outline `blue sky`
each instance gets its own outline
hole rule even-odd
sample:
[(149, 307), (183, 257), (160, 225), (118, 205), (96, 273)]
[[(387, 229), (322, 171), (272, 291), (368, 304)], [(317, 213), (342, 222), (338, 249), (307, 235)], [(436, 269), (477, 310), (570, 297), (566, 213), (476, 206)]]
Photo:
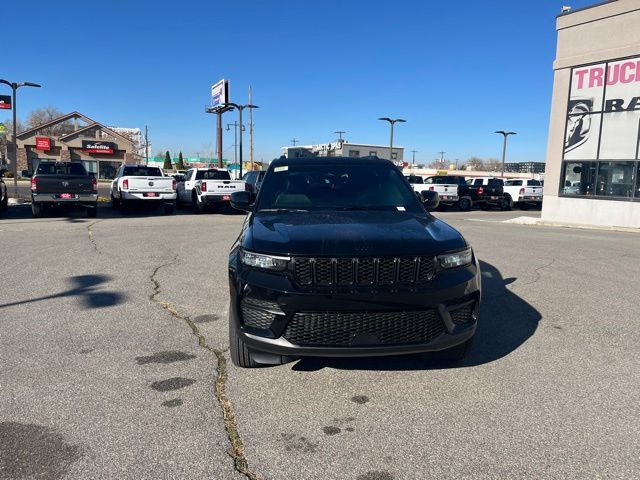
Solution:
[[(594, 0), (482, 1), (463, 0), (455, 2), (409, 1), (270, 0), (161, 2), (116, 0), (55, 2), (22, 0), (3, 5), (4, 22), (2, 36), (5, 41), (0, 66), (0, 78), (42, 83), (43, 89), (20, 89), (18, 114), (23, 120), (31, 109), (52, 105), (65, 112), (77, 110), (102, 123), (133, 127), (149, 127), (153, 149), (201, 153), (215, 149), (215, 116), (203, 113), (212, 83), (223, 77), (229, 79), (232, 101), (246, 103), (249, 84), (253, 87), (254, 103), (261, 107), (254, 114), (256, 159), (271, 160), (295, 137), (304, 144), (332, 141), (336, 130), (347, 130), (346, 138), (353, 142), (388, 144), (388, 124), (376, 120), (380, 116), (398, 116), (408, 121), (396, 128), (395, 144), (418, 151), (416, 161), (429, 162), (442, 150), (448, 160), (501, 156), (501, 138), (491, 132), (504, 128), (519, 132), (510, 139), (508, 158), (513, 161), (544, 161), (552, 86), (552, 64), (556, 45), (555, 17), (564, 3), (576, 8), (594, 4)], [(233, 158), (233, 132), (225, 132), (225, 157)], [(226, 113), (225, 123), (235, 121), (237, 113)], [(11, 91), (0, 84), (0, 95)], [(2, 112), (0, 122), (9, 117), (9, 112)]]

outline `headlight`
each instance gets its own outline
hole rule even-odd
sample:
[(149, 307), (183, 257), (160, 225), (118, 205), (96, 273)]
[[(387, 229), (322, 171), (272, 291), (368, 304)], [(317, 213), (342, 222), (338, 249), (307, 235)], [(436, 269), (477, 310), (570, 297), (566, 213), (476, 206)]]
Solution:
[(241, 259), (242, 263), (248, 266), (256, 268), (272, 270), (285, 270), (290, 259), (289, 257), (283, 257), (260, 254), (250, 252), (242, 250), (241, 255)]
[(458, 267), (467, 265), (471, 263), (472, 259), (472, 249), (469, 247), (464, 250), (453, 253), (446, 254), (438, 256), (438, 260), (441, 267), (446, 269)]

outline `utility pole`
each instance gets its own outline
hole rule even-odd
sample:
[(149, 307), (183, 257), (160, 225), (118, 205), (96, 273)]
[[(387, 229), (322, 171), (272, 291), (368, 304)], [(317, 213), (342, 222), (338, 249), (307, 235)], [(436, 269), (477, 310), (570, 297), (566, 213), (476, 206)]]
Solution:
[(459, 160), (457, 157), (456, 159), (456, 171), (458, 171), (459, 164)]
[(415, 153), (418, 151), (416, 150), (411, 150), (412, 154), (412, 168), (415, 168)]
[(292, 143), (294, 147), (295, 147), (298, 142), (299, 144), (299, 141), (298, 140), (294, 138), (294, 139), (291, 140)]
[(335, 133), (339, 135), (339, 137), (338, 141), (341, 143), (343, 143), (343, 139), (342, 135), (346, 133), (346, 131), (337, 131), (333, 133)]
[[(251, 170), (254, 170), (254, 153), (253, 132), (252, 109), (249, 109), (249, 113), (250, 141), (250, 156)], [(249, 104), (252, 104), (252, 88), (253, 87), (249, 86)]]
[(440, 161), (441, 165), (441, 169), (444, 165), (444, 154), (447, 152), (441, 151), (439, 152), (438, 152), (441, 156)]
[(149, 152), (148, 131), (148, 126), (145, 125), (145, 164), (148, 165), (149, 156)]

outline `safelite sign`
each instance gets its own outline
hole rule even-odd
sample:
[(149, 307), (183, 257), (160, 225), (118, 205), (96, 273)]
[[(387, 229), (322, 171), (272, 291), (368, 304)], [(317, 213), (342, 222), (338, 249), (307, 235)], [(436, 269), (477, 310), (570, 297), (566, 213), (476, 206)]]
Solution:
[(0, 95), (0, 109), (11, 109), (11, 97), (9, 96)]
[(90, 141), (82, 141), (82, 150), (87, 153), (109, 155), (113, 155), (117, 148), (116, 144), (112, 142)]
[(51, 139), (47, 137), (36, 137), (36, 150), (48, 151), (51, 150)]

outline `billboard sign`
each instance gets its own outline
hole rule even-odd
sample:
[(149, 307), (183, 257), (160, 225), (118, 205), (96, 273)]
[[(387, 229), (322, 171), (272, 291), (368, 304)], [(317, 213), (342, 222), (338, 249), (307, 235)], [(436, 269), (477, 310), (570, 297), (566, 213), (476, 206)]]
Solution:
[(0, 109), (11, 109), (11, 96), (0, 95)]
[(35, 138), (36, 142), (36, 150), (49, 151), (51, 150), (51, 139), (47, 137), (37, 137)]
[(211, 87), (211, 97), (212, 107), (218, 107), (229, 102), (229, 85), (227, 80), (222, 79)]
[(113, 155), (117, 149), (117, 145), (112, 142), (94, 141), (82, 140), (82, 150), (87, 153), (98, 154)]
[(638, 153), (640, 134), (640, 57), (611, 61), (573, 68), (572, 73), (570, 95), (568, 104), (564, 146), (564, 160), (634, 160), (638, 158)]

